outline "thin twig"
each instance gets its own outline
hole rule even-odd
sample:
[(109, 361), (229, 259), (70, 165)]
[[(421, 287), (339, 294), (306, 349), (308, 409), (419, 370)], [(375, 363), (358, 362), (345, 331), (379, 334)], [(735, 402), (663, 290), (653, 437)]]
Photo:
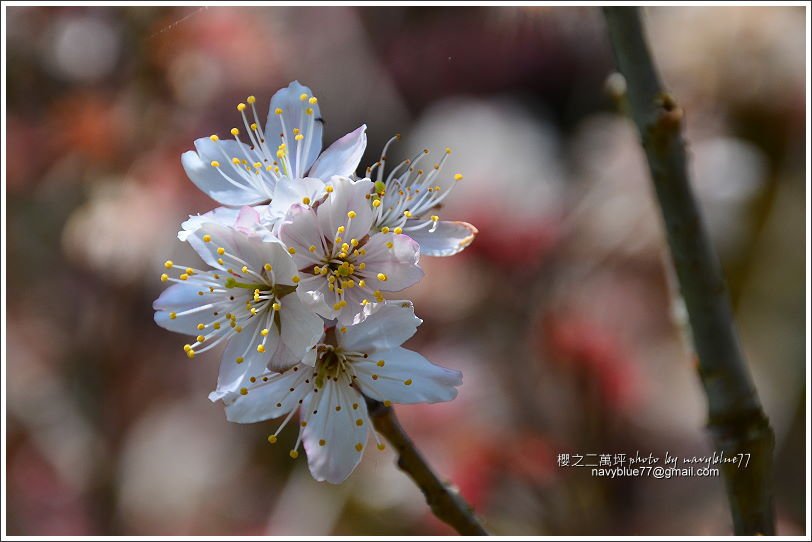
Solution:
[(749, 453), (749, 465), (722, 463), (736, 535), (774, 534), (772, 495), (772, 461), (774, 437), (759, 400), (735, 332), (733, 319), (720, 266), (711, 245), (689, 182), (685, 146), (681, 133), (683, 112), (672, 97), (665, 92), (650, 54), (637, 7), (605, 7), (604, 11), (618, 68), (626, 80), (630, 113), (639, 131), (665, 224), (668, 242), (680, 288), (688, 313), (694, 347), (698, 357), (698, 370), (708, 401), (709, 427), (718, 452), (729, 458)]
[(461, 535), (472, 535), (487, 536), (488, 534), (479, 522), (472, 508), (461, 495), (438, 478), (399, 423), (393, 409), (379, 402), (367, 398), (368, 409), (374, 425), (378, 432), (385, 437), (398, 453), (398, 465), (415, 483), (422, 491), (430, 508), (435, 516), (452, 527)]

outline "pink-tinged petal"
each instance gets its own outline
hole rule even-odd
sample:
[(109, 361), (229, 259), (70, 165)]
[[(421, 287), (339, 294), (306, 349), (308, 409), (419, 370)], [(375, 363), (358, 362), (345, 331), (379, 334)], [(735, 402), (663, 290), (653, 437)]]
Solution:
[[(248, 235), (237, 230), (213, 223), (206, 223), (188, 236), (188, 241), (206, 263), (217, 269), (224, 270), (230, 269), (236, 274), (250, 282), (259, 280), (251, 273), (262, 276), (264, 264), (268, 263), (272, 266), (276, 283), (293, 285), (292, 277), (297, 274), (292, 259), (279, 240), (269, 240), (253, 235)], [(249, 272), (242, 273), (242, 266), (248, 266)], [(221, 247), (225, 254), (218, 254)]]
[[(234, 206), (253, 205), (269, 200), (270, 186), (261, 190), (246, 181), (236, 167), (230, 160), (235, 157), (253, 163), (259, 160), (258, 155), (246, 145), (230, 140), (212, 141), (208, 138), (201, 138), (195, 141), (196, 151), (188, 151), (182, 154), (181, 161), (185, 171), (192, 182), (213, 199), (224, 205)], [(217, 162), (219, 166), (213, 167), (211, 162)]]
[(462, 385), (462, 374), (458, 371), (450, 370), (433, 364), (418, 353), (402, 348), (373, 353), (369, 358), (352, 362), (357, 378), (355, 382), (364, 394), (377, 400), (408, 404), (426, 402), (430, 403), (448, 401), (456, 397), (457, 393), (456, 387)]
[[(406, 234), (379, 233), (372, 236), (364, 247), (366, 251), (363, 261), (367, 264), (364, 272), (365, 280), (370, 288), (375, 289), (394, 292), (402, 290), (417, 283), (425, 274), (418, 265), (419, 259), (419, 245)], [(385, 280), (379, 279), (379, 274), (385, 275)], [(392, 248), (386, 245), (391, 242)]]
[(337, 140), (321, 154), (312, 167), (309, 173), (311, 177), (326, 179), (336, 176), (349, 177), (356, 172), (367, 145), (366, 126), (365, 124)]
[[(217, 309), (196, 310), (213, 302), (211, 296), (200, 296), (198, 292), (202, 289), (199, 284), (188, 283), (177, 283), (165, 289), (154, 302), (153, 307), (156, 311), (154, 318), (157, 324), (167, 330), (193, 336), (200, 334), (196, 326), (200, 323), (207, 323), (215, 318), (211, 313)], [(188, 311), (195, 311), (188, 314), (182, 314)], [(173, 312), (175, 317), (170, 317)]]
[(321, 179), (309, 177), (301, 179), (293, 179), (286, 177), (278, 182), (275, 189), (273, 198), (268, 211), (269, 215), (278, 219), (283, 219), (292, 205), (296, 204), (303, 205), (311, 205), (326, 195), (324, 190), (325, 184)]
[(260, 221), (260, 215), (253, 207), (247, 206), (243, 206), (239, 211), (234, 224), (234, 228), (242, 233), (249, 235), (253, 234), (256, 230)]
[[(464, 249), (472, 243), (479, 231), (472, 225), (465, 222), (439, 221), (433, 233), (429, 227), (407, 232), (420, 246), (420, 254), (428, 256), (450, 256), (456, 254)], [(410, 220), (407, 224), (407, 229), (411, 222), (421, 222)]]
[(322, 318), (305, 306), (297, 295), (287, 295), (280, 300), (281, 308), (279, 312), (281, 337), (283, 342), (293, 355), (300, 359), (304, 356), (305, 352), (313, 347), (323, 334), (324, 326)]
[(415, 316), (413, 305), (408, 301), (391, 301), (383, 303), (370, 303), (363, 307), (360, 323), (346, 327), (345, 331), (337, 333), (338, 344), (343, 350), (369, 353), (371, 354), (377, 351), (388, 350), (401, 346), (404, 342), (413, 336), (422, 320)]
[[(259, 378), (257, 382), (246, 388), (246, 394), (236, 393), (222, 398), (226, 404), (226, 416), (229, 421), (239, 423), (253, 423), (275, 418), (286, 414), (299, 406), (299, 400), (304, 398), (307, 393), (312, 390), (312, 368), (300, 365), (296, 365), (282, 373), (275, 374), (271, 373)], [(310, 379), (310, 383), (304, 382)]]
[[(321, 265), (325, 252), (317, 216), (312, 208), (299, 204), (293, 204), (279, 227), (279, 236), (282, 241), (293, 253), (293, 260), (297, 269), (311, 268), (315, 265)], [(310, 251), (310, 246), (314, 247), (314, 252)]]
[[(288, 173), (291, 178), (302, 178), (315, 161), (322, 149), (323, 124), (318, 103), (312, 105), (308, 99), (313, 96), (311, 89), (302, 85), (298, 81), (290, 82), (288, 87), (277, 91), (271, 99), (269, 111), (265, 127), (265, 135), (268, 146), (273, 151), (282, 141), (280, 136), (283, 132), (283, 120), (289, 154), (294, 170)], [(301, 141), (296, 141), (293, 134), (293, 130), (298, 128), (304, 137)], [(297, 169), (296, 160), (299, 146), (302, 146), (302, 161)], [(282, 110), (281, 116), (274, 113), (278, 107)], [(308, 108), (312, 110), (312, 115), (305, 114)], [(306, 95), (306, 100), (301, 99), (302, 94)]]
[(307, 425), (303, 431), (303, 444), (307, 455), (309, 468), (314, 479), (335, 484), (341, 483), (350, 475), (360, 462), (366, 445), (368, 433), (368, 418), (365, 402), (359, 393), (351, 387), (347, 379), (342, 378), (337, 382), (326, 380), (323, 388), (314, 394), (314, 400), (309, 404), (310, 411), (306, 413)]
[[(351, 239), (361, 240), (368, 234), (373, 222), (373, 213), (367, 197), (373, 189), (373, 184), (371, 180), (367, 179), (356, 181), (343, 177), (332, 177), (326, 184), (333, 187), (333, 191), (317, 209), (317, 213), (321, 230), (328, 238), (332, 240), (340, 226), (345, 226), (345, 231), (339, 235), (345, 242), (349, 243)], [(348, 218), (348, 214), (352, 212), (355, 218)]]

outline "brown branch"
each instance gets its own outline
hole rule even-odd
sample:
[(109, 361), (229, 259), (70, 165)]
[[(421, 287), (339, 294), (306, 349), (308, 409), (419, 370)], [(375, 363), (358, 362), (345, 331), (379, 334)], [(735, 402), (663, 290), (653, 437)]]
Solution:
[(666, 228), (667, 238), (681, 293), (687, 309), (694, 347), (698, 357), (700, 377), (708, 400), (709, 428), (718, 451), (727, 457), (751, 453), (748, 467), (722, 463), (736, 535), (774, 534), (772, 495), (772, 462), (774, 436), (760, 403), (735, 332), (733, 319), (720, 266), (711, 245), (689, 181), (685, 146), (681, 133), (683, 112), (674, 99), (665, 92), (648, 48), (638, 8), (606, 7), (604, 11), (619, 71), (626, 78), (629, 110), (639, 131)]
[(406, 473), (422, 491), (431, 510), (435, 516), (452, 527), (461, 535), (472, 535), (487, 536), (488, 534), (479, 522), (472, 508), (461, 495), (438, 478), (399, 423), (393, 409), (380, 402), (366, 398), (370, 416), (377, 431), (384, 436), (398, 453), (397, 466)]

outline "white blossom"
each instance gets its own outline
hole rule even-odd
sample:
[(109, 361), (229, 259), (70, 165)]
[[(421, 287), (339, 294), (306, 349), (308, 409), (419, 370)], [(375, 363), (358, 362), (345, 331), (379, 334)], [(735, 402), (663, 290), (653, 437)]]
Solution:
[(407, 234), (420, 245), (421, 254), (431, 256), (449, 256), (460, 252), (470, 244), (478, 232), (474, 226), (466, 222), (440, 220), (438, 213), (442, 202), (446, 199), (457, 182), (463, 179), (462, 174), (454, 174), (451, 178), (441, 175), (443, 166), (452, 150), (447, 147), (440, 160), (433, 164), (427, 163), (429, 150), (425, 149), (416, 154), (413, 158), (402, 161), (385, 174), (387, 151), (391, 143), (399, 139), (399, 135), (390, 139), (384, 147), (380, 160), (367, 169), (367, 176), (371, 178), (376, 169), (375, 194), (371, 202), (374, 208), (374, 229), (385, 232), (394, 231)]
[(295, 415), (299, 413), (299, 435), (290, 455), (295, 459), (300, 445), (304, 446), (312, 475), (316, 480), (339, 483), (346, 479), (360, 462), (371, 430), (379, 450), (385, 447), (373, 429), (363, 396), (383, 402), (387, 406), (393, 403), (432, 403), (453, 400), (462, 381), (461, 373), (434, 365), (418, 353), (402, 348), (401, 344), (412, 336), (422, 321), (415, 316), (411, 303), (398, 301), (364, 306), (365, 318), (353, 326), (331, 328), (303, 362), (281, 372), (258, 372), (251, 375), (250, 382), (237, 392), (212, 394), (213, 399), (222, 398), (226, 405), (227, 419), (240, 423), (252, 423), (285, 416), (280, 426), (267, 440), (274, 444), (279, 434)]
[[(168, 271), (161, 276), (163, 281), (176, 283), (164, 291), (154, 303), (156, 323), (166, 329), (196, 337), (183, 347), (190, 359), (225, 342), (217, 388), (223, 392), (239, 389), (247, 373), (262, 371), (268, 365), (277, 368), (283, 368), (299, 361), (323, 333), (323, 321), (305, 307), (294, 292), (299, 276), (291, 257), (279, 241), (269, 236), (263, 237), (248, 234), (213, 223), (205, 223), (189, 237), (189, 242), (211, 269), (203, 270), (178, 265), (171, 261), (164, 263)], [(247, 214), (254, 213), (250, 208), (244, 208)]]

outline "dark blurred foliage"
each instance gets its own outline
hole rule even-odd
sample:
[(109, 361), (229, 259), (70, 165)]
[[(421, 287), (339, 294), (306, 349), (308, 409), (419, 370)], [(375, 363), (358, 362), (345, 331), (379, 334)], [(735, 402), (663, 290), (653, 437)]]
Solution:
[[(174, 238), (182, 219), (215, 206), (185, 178), (178, 157), (197, 137), (226, 132), (238, 119), (234, 105), (251, 93), (263, 102), (294, 78), (314, 88), (326, 117), (326, 143), (366, 122), (369, 126), (368, 165), (394, 132), (405, 136), (394, 153), (405, 156), (422, 147), (455, 149), (446, 171), (466, 174), (442, 213), (474, 223), (481, 234), (466, 252), (451, 259), (423, 259), (427, 277), (408, 293), (425, 322), (409, 345), (438, 363), (464, 371), (465, 383), (453, 403), (397, 408), (403, 423), (437, 470), (456, 484), (496, 535), (720, 535), (732, 532), (720, 478), (594, 479), (586, 469), (558, 467), (560, 453), (705, 455), (710, 449), (704, 426), (704, 403), (686, 336), (685, 318), (667, 270), (662, 233), (635, 135), (605, 88), (613, 63), (597, 8), (329, 8), (9, 7), (7, 19), (7, 332), (8, 534), (207, 534), (449, 534), (449, 529), (430, 516), (417, 488), (394, 466), (392, 453), (369, 453), (356, 473), (341, 487), (318, 483), (284, 452), (296, 436), (286, 431), (277, 448), (264, 441), (273, 424), (233, 426), (206, 396), (216, 381), (217, 355), (189, 362), (180, 348), (184, 341), (152, 324), (151, 301), (159, 294), (162, 260), (196, 262), (196, 256)], [(776, 495), (780, 534), (804, 532), (804, 291), (804, 13), (802, 8), (648, 8), (651, 43), (665, 79), (686, 110), (695, 185), (730, 285), (741, 337), (777, 437)]]

